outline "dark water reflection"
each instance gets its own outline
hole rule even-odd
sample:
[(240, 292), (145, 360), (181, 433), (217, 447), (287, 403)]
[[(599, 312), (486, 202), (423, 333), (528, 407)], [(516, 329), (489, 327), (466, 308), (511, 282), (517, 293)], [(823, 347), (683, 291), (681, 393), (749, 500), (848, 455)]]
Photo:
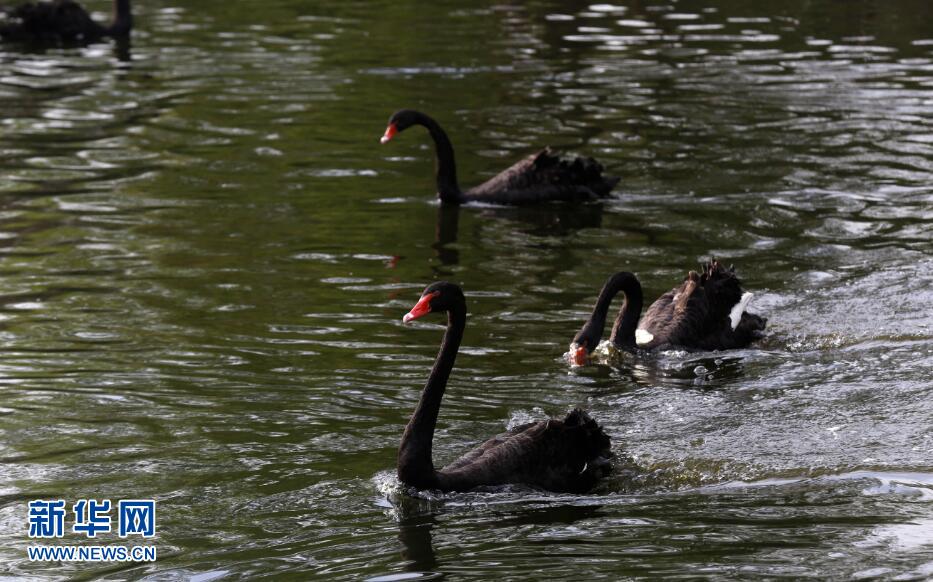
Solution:
[[(499, 4), (360, 2), (192, 2), (174, 6), (159, 0), (141, 5), (131, 48), (0, 49), (0, 421), (0, 551), (5, 575), (157, 579), (446, 577), (450, 578), (815, 577), (924, 579), (933, 576), (933, 406), (933, 300), (933, 14), (924, 2), (745, 1), (597, 4), (566, 2)], [(617, 472), (590, 496), (556, 496), (518, 489), (420, 498), (405, 497), (392, 478), (395, 448), (441, 338), (438, 320), (404, 327), (400, 320), (425, 284), (440, 277), (463, 283), (472, 315), (441, 417), (435, 455), (443, 462), (504, 427), (585, 405), (614, 439)], [(711, 254), (733, 262), (755, 297), (751, 308), (769, 318), (769, 334), (759, 348), (728, 353), (667, 353), (569, 372), (561, 356), (607, 275), (622, 268), (638, 273), (650, 297), (659, 295)], [(464, 184), (474, 184), (544, 144), (596, 156), (623, 181), (616, 198), (603, 204), (520, 209), (484, 207), (441, 208), (432, 202), (431, 149), (417, 130), (383, 148), (377, 144), (389, 113), (403, 105), (433, 112), (452, 134)], [(25, 500), (41, 497), (156, 498), (159, 503), (159, 560), (155, 565), (43, 568), (26, 560)]]

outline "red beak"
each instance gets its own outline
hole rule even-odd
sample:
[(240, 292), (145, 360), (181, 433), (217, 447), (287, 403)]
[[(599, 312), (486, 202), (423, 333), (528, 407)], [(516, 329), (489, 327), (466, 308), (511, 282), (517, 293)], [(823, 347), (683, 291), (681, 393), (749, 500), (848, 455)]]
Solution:
[(439, 291), (435, 291), (421, 297), (414, 307), (403, 318), (403, 323), (407, 323), (413, 320), (421, 317), (431, 312), (430, 301), (439, 294)]
[(389, 142), (397, 133), (397, 129), (395, 123), (389, 124), (385, 131), (385, 132), (380, 141), (381, 144), (385, 144)]
[(579, 346), (573, 355), (573, 363), (578, 366), (584, 366), (587, 362), (588, 356), (587, 351), (585, 346)]

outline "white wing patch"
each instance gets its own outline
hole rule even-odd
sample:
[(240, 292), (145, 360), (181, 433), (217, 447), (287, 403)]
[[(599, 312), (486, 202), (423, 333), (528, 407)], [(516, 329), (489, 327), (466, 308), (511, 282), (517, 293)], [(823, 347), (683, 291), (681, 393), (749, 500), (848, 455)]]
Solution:
[(734, 331), (737, 327), (741, 319), (742, 314), (751, 300), (754, 294), (750, 292), (746, 292), (742, 296), (740, 300), (732, 309), (729, 316), (732, 330)]
[(636, 330), (635, 335), (636, 345), (646, 345), (650, 343), (654, 338), (653, 334), (644, 329), (640, 328)]

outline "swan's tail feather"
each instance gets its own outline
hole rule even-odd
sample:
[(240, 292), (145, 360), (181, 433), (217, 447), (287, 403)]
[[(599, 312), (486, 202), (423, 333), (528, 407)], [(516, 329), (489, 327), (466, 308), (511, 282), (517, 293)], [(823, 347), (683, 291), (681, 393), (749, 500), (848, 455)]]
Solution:
[(767, 318), (752, 313), (744, 312), (734, 332), (736, 337), (744, 344), (764, 337), (764, 332), (767, 322)]
[(734, 265), (731, 265), (727, 268), (719, 261), (712, 257), (708, 262), (702, 265), (703, 270), (702, 277), (703, 282), (715, 280), (721, 280), (734, 279), (740, 284), (741, 282), (736, 275)]
[(567, 414), (563, 422), (565, 427), (580, 430), (581, 442), (586, 449), (582, 451), (589, 459), (606, 458), (611, 457), (610, 444), (610, 439), (598, 423), (587, 414), (584, 410), (577, 408)]
[(735, 267), (731, 265), (727, 268), (719, 261), (713, 258), (703, 265), (702, 282), (714, 321), (727, 321), (729, 326), (729, 346), (742, 347), (762, 337), (767, 320), (762, 317), (745, 311), (753, 294), (742, 289), (741, 282), (735, 271)]
[(745, 292), (742, 296), (738, 303), (736, 303), (730, 312), (729, 316), (731, 329), (735, 331), (740, 322), (742, 315), (753, 296), (753, 293), (749, 292)]
[(565, 432), (561, 439), (564, 443), (565, 450), (570, 451), (569, 465), (574, 476), (570, 480), (567, 489), (573, 492), (584, 492), (590, 490), (596, 482), (610, 473), (612, 455), (609, 437), (598, 424), (582, 409), (573, 409), (565, 418), (563, 422)]
[(721, 317), (728, 319), (733, 330), (737, 324), (739, 319), (734, 318), (736, 308), (740, 303), (743, 307), (738, 312), (739, 316), (744, 310), (746, 301), (740, 280), (737, 276), (733, 267), (727, 268), (719, 261), (713, 258), (710, 261), (702, 265), (703, 269), (698, 278), (711, 307), (713, 319), (717, 320)]
[(545, 148), (535, 156), (533, 163), (537, 171), (547, 174), (549, 183), (562, 186), (575, 186), (584, 188), (601, 197), (607, 196), (619, 181), (620, 177), (604, 175), (604, 167), (598, 161), (591, 157), (585, 157), (563, 158), (549, 148)]

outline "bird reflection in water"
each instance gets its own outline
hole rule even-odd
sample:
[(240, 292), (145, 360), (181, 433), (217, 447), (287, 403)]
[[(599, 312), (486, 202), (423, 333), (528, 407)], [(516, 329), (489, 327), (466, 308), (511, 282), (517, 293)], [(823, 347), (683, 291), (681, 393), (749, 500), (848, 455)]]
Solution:
[(421, 514), (402, 517), (399, 522), (398, 538), (402, 545), (402, 558), (407, 561), (405, 568), (407, 572), (418, 572), (423, 574), (425, 578), (433, 577), (430, 574), (436, 574), (438, 564), (432, 541), (432, 531), (437, 522), (433, 514)]
[(458, 205), (440, 205), (437, 210), (437, 217), (434, 242), (432, 246), (439, 264), (434, 270), (435, 278), (442, 278), (452, 274), (449, 268), (460, 264), (460, 253), (458, 247), (460, 211), (478, 211), (480, 221), (495, 221), (517, 223), (519, 229), (530, 235), (563, 237), (571, 235), (584, 228), (599, 228), (602, 222), (603, 205), (599, 203), (578, 204), (560, 203), (552, 203), (537, 206), (515, 207), (489, 207), (477, 209)]

